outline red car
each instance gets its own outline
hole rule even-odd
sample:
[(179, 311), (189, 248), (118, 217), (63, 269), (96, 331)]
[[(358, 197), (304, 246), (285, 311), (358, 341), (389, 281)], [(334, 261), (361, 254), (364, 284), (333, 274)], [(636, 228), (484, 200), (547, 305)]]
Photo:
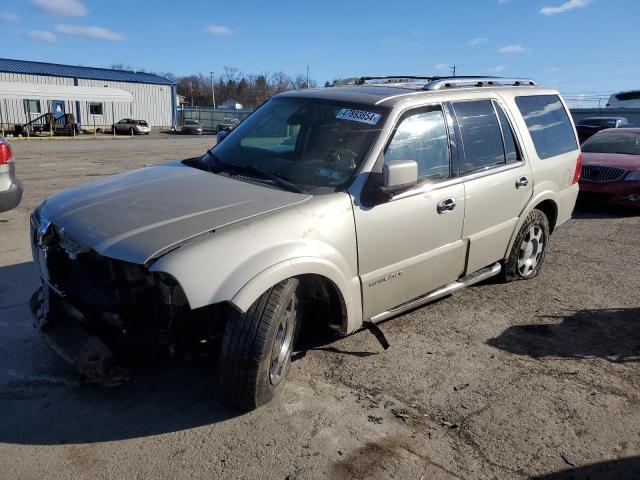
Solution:
[(605, 200), (615, 204), (633, 207), (640, 209), (640, 128), (619, 128), (602, 130), (594, 135), (582, 145), (583, 160), (579, 185), (581, 194), (586, 193), (602, 196)]

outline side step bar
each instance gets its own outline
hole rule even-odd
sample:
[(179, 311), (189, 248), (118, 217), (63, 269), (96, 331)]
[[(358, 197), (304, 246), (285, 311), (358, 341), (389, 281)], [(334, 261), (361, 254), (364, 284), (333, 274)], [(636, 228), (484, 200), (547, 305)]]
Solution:
[(376, 315), (367, 321), (373, 323), (378, 323), (401, 314), (407, 311), (450, 295), (456, 291), (475, 284), (499, 274), (502, 268), (500, 262), (472, 273), (449, 284), (394, 308)]

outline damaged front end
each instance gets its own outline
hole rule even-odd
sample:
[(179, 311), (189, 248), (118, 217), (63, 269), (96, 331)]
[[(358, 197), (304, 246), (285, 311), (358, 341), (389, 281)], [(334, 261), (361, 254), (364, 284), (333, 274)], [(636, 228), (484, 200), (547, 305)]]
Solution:
[(215, 308), (192, 312), (181, 286), (168, 274), (150, 271), (144, 266), (105, 257), (84, 246), (64, 229), (42, 219), (31, 217), (31, 241), (34, 260), (38, 266), (42, 280), (42, 287), (32, 295), (31, 308), (36, 324), (46, 336), (55, 351), (72, 364), (91, 382), (109, 386), (125, 382), (130, 376), (121, 360), (140, 358), (144, 354), (161, 351), (173, 353), (184, 350), (218, 336), (215, 330), (220, 329)]

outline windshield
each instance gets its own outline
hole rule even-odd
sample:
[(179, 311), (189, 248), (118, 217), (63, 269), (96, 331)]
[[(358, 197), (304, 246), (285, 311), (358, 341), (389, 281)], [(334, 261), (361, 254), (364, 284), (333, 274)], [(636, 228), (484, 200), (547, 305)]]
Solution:
[(640, 131), (621, 131), (603, 131), (593, 136), (582, 145), (582, 152), (599, 153), (615, 153), (640, 155)]
[(386, 110), (378, 107), (343, 103), (316, 99), (284, 97), (271, 99), (232, 131), (222, 142), (211, 150), (211, 154), (205, 160), (211, 167), (224, 172), (226, 167), (242, 168), (243, 174), (251, 169), (266, 172), (296, 186), (300, 191), (318, 193), (330, 193), (345, 185), (356, 171), (371, 147), (381, 128)]

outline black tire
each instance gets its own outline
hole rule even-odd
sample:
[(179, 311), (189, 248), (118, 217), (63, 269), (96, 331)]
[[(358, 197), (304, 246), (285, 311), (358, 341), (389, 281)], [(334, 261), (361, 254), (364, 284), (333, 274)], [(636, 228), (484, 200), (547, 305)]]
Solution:
[[(300, 311), (297, 292), (298, 280), (292, 278), (279, 283), (260, 296), (245, 314), (233, 312), (228, 319), (225, 329), (219, 365), (219, 382), (222, 399), (231, 406), (245, 410), (251, 410), (269, 402), (278, 394), (287, 376), (291, 361), (291, 355), (299, 324)], [(272, 360), (273, 351), (283, 352), (278, 348), (280, 337), (283, 344), (289, 339), (289, 347), (283, 361)], [(288, 324), (288, 328), (282, 330), (283, 322)]]
[[(519, 231), (514, 242), (508, 258), (504, 261), (503, 279), (508, 282), (534, 278), (539, 272), (545, 258), (550, 236), (549, 222), (545, 214), (540, 210), (534, 209), (527, 217)], [(525, 246), (529, 244), (533, 245), (531, 253)], [(535, 240), (538, 231), (542, 242)], [(529, 253), (531, 263), (527, 265), (527, 253)], [(540, 248), (539, 253), (536, 249), (536, 246)]]

